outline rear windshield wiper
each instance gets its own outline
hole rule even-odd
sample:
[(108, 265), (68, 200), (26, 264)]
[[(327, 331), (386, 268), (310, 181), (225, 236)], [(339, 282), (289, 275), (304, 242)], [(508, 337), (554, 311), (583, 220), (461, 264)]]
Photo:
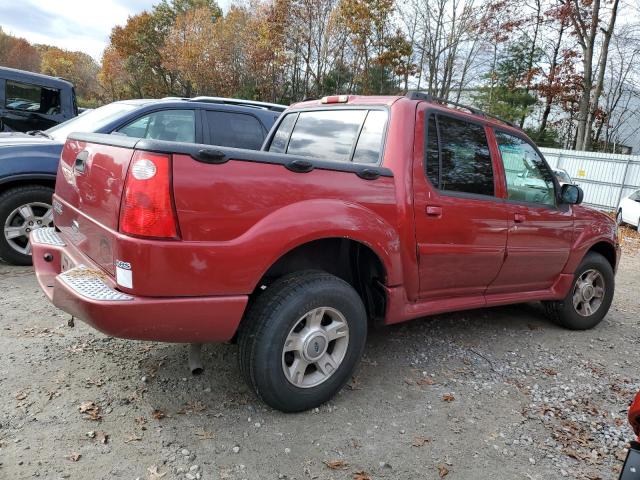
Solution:
[(44, 131), (40, 130), (32, 130), (27, 132), (28, 135), (37, 136), (41, 136), (45, 137), (49, 139), (53, 139), (53, 137)]

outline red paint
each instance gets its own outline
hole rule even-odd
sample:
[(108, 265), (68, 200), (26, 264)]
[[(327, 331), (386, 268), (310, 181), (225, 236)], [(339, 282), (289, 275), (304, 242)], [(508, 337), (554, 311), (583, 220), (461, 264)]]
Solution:
[(637, 440), (640, 441), (640, 392), (638, 392), (628, 411), (628, 420), (634, 431), (637, 437)]
[[(198, 162), (185, 154), (172, 154), (171, 193), (174, 199), (178, 238), (172, 240), (145, 238), (124, 234), (118, 222), (127, 172), (134, 152), (125, 148), (68, 141), (62, 154), (55, 198), (63, 207), (54, 220), (68, 246), (61, 249), (34, 244), (34, 263), (40, 283), (56, 305), (114, 336), (171, 341), (219, 341), (231, 338), (239, 325), (248, 298), (270, 266), (291, 250), (310, 241), (327, 238), (350, 238), (370, 247), (384, 265), (387, 300), (386, 323), (391, 324), (435, 313), (536, 300), (562, 299), (569, 290), (576, 266), (591, 247), (600, 242), (619, 258), (614, 223), (604, 215), (582, 207), (563, 206), (554, 208), (508, 202), (503, 168), (492, 128), (514, 130), (492, 120), (401, 97), (349, 97), (348, 105), (384, 105), (391, 111), (382, 164), (393, 172), (393, 176), (364, 181), (353, 173), (316, 169), (306, 173), (294, 173), (281, 165), (235, 160), (215, 165)], [(452, 113), (484, 124), (494, 167), (495, 198), (445, 195), (433, 188), (424, 175), (425, 110), (429, 109)], [(130, 262), (133, 273), (133, 288), (116, 287), (135, 297), (134, 302), (113, 304), (87, 301), (56, 280), (62, 251), (74, 263), (103, 269), (111, 286), (116, 288), (114, 261)], [(89, 150), (85, 174), (74, 173), (73, 162), (79, 152)], [(297, 108), (343, 108), (345, 104), (323, 105), (316, 101), (293, 106)], [(54, 261), (46, 264), (41, 257), (46, 252), (54, 253)]]

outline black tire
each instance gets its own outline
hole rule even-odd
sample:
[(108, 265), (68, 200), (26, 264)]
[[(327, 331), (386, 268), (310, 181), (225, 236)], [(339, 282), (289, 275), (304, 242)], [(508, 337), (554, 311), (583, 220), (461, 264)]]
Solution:
[[(367, 329), (367, 316), (363, 302), (352, 286), (333, 275), (316, 271), (304, 271), (284, 276), (273, 283), (250, 306), (239, 333), (239, 367), (248, 384), (252, 386), (258, 397), (270, 406), (284, 412), (299, 412), (319, 406), (337, 394), (350, 378), (362, 355), (366, 341)], [(289, 334), (307, 313), (321, 307), (328, 307), (340, 313), (348, 326), (348, 338), (343, 359), (331, 374), (318, 385), (305, 388), (294, 385), (284, 373), (284, 345)]]
[[(547, 314), (552, 321), (565, 328), (572, 330), (586, 330), (594, 327), (600, 323), (607, 314), (612, 302), (615, 288), (615, 279), (612, 267), (608, 260), (600, 254), (595, 252), (588, 252), (576, 270), (573, 283), (565, 299), (558, 301), (549, 301), (544, 303)], [(573, 296), (576, 291), (578, 279), (589, 270), (594, 270), (600, 274), (604, 283), (604, 294), (600, 305), (591, 315), (581, 315), (574, 306)]]
[(22, 253), (13, 248), (8, 242), (4, 232), (5, 225), (8, 218), (16, 208), (26, 204), (36, 202), (44, 204), (51, 205), (53, 192), (52, 188), (40, 185), (31, 185), (13, 188), (0, 195), (0, 259), (8, 263), (16, 265), (32, 265), (31, 255)]

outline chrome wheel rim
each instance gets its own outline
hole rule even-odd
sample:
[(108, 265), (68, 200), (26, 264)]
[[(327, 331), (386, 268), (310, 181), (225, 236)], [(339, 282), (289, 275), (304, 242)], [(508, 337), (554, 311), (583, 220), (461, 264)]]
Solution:
[(53, 211), (51, 205), (40, 202), (32, 202), (20, 206), (12, 211), (8, 216), (5, 222), (4, 229), (4, 235), (7, 242), (11, 248), (19, 253), (26, 255), (31, 255), (31, 246), (29, 240), (29, 236), (32, 231), (40, 228), (53, 226)]
[(579, 315), (587, 317), (595, 314), (603, 303), (605, 292), (605, 283), (603, 275), (598, 271), (594, 269), (589, 269), (581, 274), (578, 278), (575, 283), (573, 294), (573, 305), (575, 310)]
[(332, 307), (318, 307), (308, 312), (298, 320), (290, 331), (285, 341), (282, 353), (282, 366), (284, 375), (290, 383), (299, 388), (309, 388), (317, 386), (328, 380), (337, 370), (343, 361), (347, 351), (349, 339), (349, 328), (346, 319), (342, 313)]

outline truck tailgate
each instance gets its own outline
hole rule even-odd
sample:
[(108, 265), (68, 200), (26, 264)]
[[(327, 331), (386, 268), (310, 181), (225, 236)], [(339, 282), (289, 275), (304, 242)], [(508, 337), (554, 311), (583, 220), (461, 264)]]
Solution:
[(72, 243), (82, 252), (108, 272), (113, 275), (115, 271), (113, 253), (114, 232), (118, 229), (120, 206), (126, 176), (136, 139), (118, 138), (119, 146), (94, 144), (83, 141), (73, 140), (67, 141), (63, 149), (59, 166), (54, 200), (55, 224), (63, 233), (67, 240)]

